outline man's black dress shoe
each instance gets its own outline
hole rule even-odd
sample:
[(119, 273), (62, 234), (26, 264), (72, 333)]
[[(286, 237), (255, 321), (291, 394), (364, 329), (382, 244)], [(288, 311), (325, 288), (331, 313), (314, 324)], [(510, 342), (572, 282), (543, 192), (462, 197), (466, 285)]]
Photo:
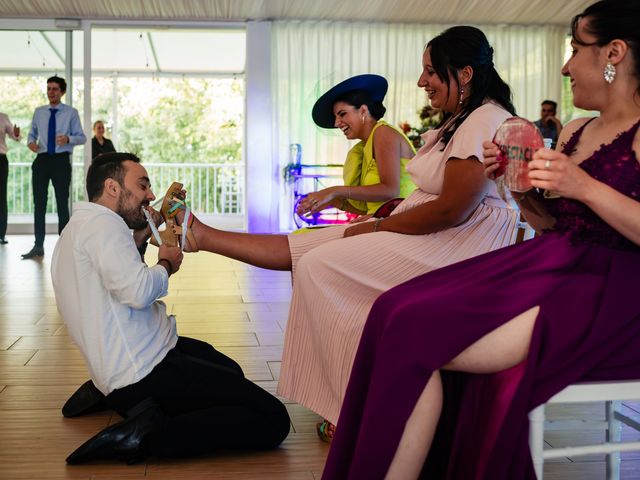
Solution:
[(88, 380), (68, 399), (62, 408), (62, 414), (68, 418), (75, 417), (91, 413), (102, 411), (107, 409), (106, 398), (102, 392), (97, 389), (91, 380)]
[(8, 242), (4, 237), (0, 237), (0, 244), (8, 244)]
[(22, 259), (29, 259), (37, 257), (41, 257), (44, 256), (44, 248), (42, 247), (34, 246), (30, 251), (25, 254), (22, 254)]
[(149, 401), (144, 401), (133, 409), (130, 416), (118, 423), (106, 428), (87, 441), (66, 458), (66, 462), (72, 465), (79, 464), (94, 460), (107, 459), (118, 459), (131, 464), (144, 460), (149, 454), (145, 439), (157, 423), (163, 416), (162, 412), (157, 405)]

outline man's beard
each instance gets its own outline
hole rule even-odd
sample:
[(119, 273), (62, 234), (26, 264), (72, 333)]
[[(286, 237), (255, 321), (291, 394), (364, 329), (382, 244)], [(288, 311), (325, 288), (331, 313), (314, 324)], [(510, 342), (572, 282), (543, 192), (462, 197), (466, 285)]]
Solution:
[(129, 228), (135, 230), (139, 230), (146, 227), (147, 223), (146, 219), (142, 211), (142, 207), (146, 205), (146, 202), (142, 202), (135, 206), (127, 206), (133, 196), (133, 194), (127, 189), (123, 187), (122, 193), (119, 198), (116, 212), (122, 217)]

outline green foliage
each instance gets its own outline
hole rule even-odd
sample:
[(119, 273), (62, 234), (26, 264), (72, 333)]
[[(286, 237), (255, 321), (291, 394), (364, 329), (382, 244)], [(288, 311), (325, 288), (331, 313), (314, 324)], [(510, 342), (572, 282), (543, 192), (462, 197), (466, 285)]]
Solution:
[[(92, 79), (92, 120), (103, 120), (107, 128), (107, 137), (111, 137), (114, 120), (113, 97), (117, 97), (118, 136), (112, 139), (117, 150), (135, 153), (148, 163), (242, 164), (242, 152), (244, 100), (244, 80), (229, 78), (127, 78), (100, 77)], [(21, 129), (22, 141), (18, 143), (8, 140), (10, 163), (31, 163), (35, 155), (25, 146), (34, 109), (46, 103), (46, 77), (0, 76), (0, 111), (6, 113)], [(16, 175), (9, 178), (9, 192), (21, 192), (22, 199), (18, 201), (9, 194), (9, 211), (17, 213), (30, 211), (30, 169), (26, 167), (15, 167)], [(78, 109), (83, 121), (84, 87), (82, 77), (73, 77), (73, 106)], [(221, 186), (210, 178), (205, 181), (204, 174), (198, 173), (194, 181), (216, 192), (216, 197), (221, 193)], [(83, 125), (89, 149), (93, 125)], [(74, 162), (82, 162), (83, 147), (74, 149)], [(83, 187), (76, 188), (74, 180), (74, 202), (82, 196)], [(82, 178), (74, 173), (77, 181), (82, 183)]]
[(121, 124), (118, 148), (139, 154), (146, 162), (161, 163), (242, 163), (242, 137), (243, 87), (241, 81), (229, 79), (121, 79), (118, 81), (119, 101), (118, 112)]
[(423, 138), (420, 136), (428, 130), (436, 127), (442, 121), (442, 111), (433, 108), (428, 104), (419, 110), (419, 114), (420, 122), (418, 126), (412, 126), (406, 121), (400, 124), (399, 126), (408, 138), (413, 144), (416, 149), (420, 148), (423, 144)]

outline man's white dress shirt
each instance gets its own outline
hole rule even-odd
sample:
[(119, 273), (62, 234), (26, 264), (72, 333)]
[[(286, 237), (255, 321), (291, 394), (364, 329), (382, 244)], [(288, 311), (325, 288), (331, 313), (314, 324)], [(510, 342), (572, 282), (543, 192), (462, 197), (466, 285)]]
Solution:
[(167, 316), (165, 304), (157, 299), (167, 294), (168, 274), (162, 266), (147, 267), (141, 260), (130, 230), (122, 218), (112, 210), (95, 203), (80, 202), (75, 204), (70, 221), (62, 232), (53, 253), (51, 271), (57, 306), (63, 318), (69, 333), (84, 355), (94, 384), (106, 395), (114, 390), (137, 382), (147, 376), (176, 344), (178, 338), (174, 316)]

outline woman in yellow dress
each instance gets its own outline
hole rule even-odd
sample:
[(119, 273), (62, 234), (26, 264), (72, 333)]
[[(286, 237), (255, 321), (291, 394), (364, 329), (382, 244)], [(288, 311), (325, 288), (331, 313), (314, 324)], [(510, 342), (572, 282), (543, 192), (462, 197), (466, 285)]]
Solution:
[(360, 215), (372, 215), (382, 205), (389, 200), (399, 197), (405, 198), (414, 190), (415, 186), (405, 169), (406, 163), (415, 155), (415, 149), (403, 132), (381, 120), (386, 110), (382, 103), (388, 88), (388, 84), (385, 78), (375, 74), (365, 74), (352, 77), (334, 86), (317, 100), (312, 111), (312, 116), (315, 123), (322, 128), (339, 128), (348, 140), (361, 140), (349, 151), (343, 170), (344, 185), (329, 187), (309, 194), (299, 203), (297, 211), (299, 215), (312, 214), (329, 207), (333, 207)]

